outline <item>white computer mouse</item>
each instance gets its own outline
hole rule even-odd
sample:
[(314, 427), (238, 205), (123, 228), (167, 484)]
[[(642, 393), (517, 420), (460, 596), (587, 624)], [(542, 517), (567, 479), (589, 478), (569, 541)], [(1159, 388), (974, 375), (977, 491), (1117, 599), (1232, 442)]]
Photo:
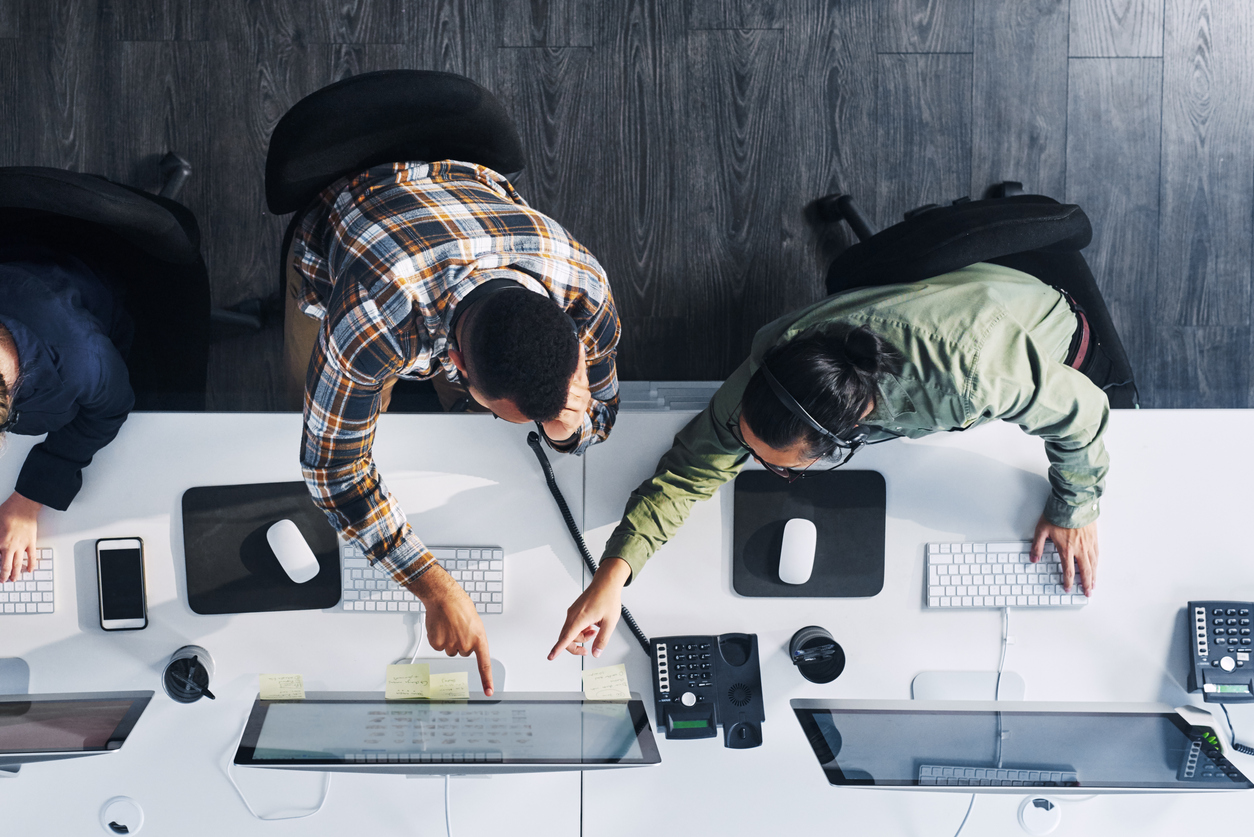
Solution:
[(279, 563), (290, 578), (297, 583), (304, 583), (314, 578), (320, 569), (317, 559), (295, 523), (287, 518), (273, 524), (267, 531), (267, 540)]
[(779, 577), (782, 582), (797, 585), (807, 582), (812, 572), (817, 540), (817, 529), (811, 520), (800, 518), (787, 520), (782, 541), (779, 568)]

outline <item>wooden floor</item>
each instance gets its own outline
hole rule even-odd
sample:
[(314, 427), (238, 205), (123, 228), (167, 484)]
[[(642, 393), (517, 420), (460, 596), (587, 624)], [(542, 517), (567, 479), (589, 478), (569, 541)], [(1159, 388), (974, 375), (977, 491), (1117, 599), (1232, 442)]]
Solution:
[[(737, 365), (761, 324), (819, 297), (823, 265), (849, 238), (843, 230), (818, 231), (806, 222), (805, 205), (828, 191), (851, 192), (878, 226), (916, 205), (972, 195), (1005, 178), (1086, 208), (1095, 226), (1089, 257), (1132, 357), (1146, 407), (1254, 407), (1251, 266), (1254, 237), (1254, 3), (1249, 0), (327, 0), (0, 0), (0, 165), (56, 165), (154, 187), (159, 155), (176, 149), (197, 167), (183, 199), (201, 221), (216, 305), (271, 291), (283, 219), (266, 211), (261, 176), (269, 134), (285, 110), (306, 94), (347, 75), (385, 68), (435, 68), (467, 74), (497, 92), (519, 124), (530, 163), (518, 186), (528, 200), (566, 225), (606, 266), (623, 317), (620, 371), (625, 379), (720, 379)], [(217, 343), (211, 373), (211, 406), (220, 409), (273, 409), (281, 335), (274, 332)]]

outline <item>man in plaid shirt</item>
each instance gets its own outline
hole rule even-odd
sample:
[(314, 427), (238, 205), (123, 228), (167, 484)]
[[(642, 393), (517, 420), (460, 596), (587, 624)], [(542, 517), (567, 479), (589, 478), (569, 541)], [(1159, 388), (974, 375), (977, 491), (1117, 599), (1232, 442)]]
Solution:
[(577, 454), (609, 435), (617, 410), (618, 388), (615, 361), (620, 325), (606, 276), (598, 261), (556, 222), (528, 206), (501, 174), (471, 163), (442, 162), (384, 164), (336, 182), (321, 193), (296, 230), (290, 254), (289, 291), (301, 313), (318, 321), (305, 376), (302, 468), (311, 495), (339, 531), (362, 547), (371, 561), (424, 602), (428, 636), (434, 650), (476, 656), (485, 693), (493, 693), (487, 637), (474, 603), (438, 563), (407, 524), (404, 512), (385, 489), (371, 456), (375, 423), (396, 379), (445, 377), (503, 420), (537, 423), (554, 449)]

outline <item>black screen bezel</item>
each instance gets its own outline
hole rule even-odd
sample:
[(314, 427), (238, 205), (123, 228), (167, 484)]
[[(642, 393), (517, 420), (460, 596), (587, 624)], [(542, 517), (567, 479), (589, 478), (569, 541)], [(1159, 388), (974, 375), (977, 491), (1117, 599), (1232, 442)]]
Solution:
[[(268, 701), (257, 698), (254, 703), (234, 758), (234, 765), (245, 766), (297, 767), (336, 766), (369, 767), (362, 762), (339, 759), (256, 759), (255, 754), (256, 744), (270, 706), (278, 704), (347, 704), (404, 705), (418, 703), (426, 705), (463, 705), (469, 703), (479, 705), (527, 705), (560, 703), (601, 705), (606, 704), (627, 704), (634, 733), (641, 752), (641, 759), (614, 758), (600, 759), (506, 759), (488, 764), (471, 763), (465, 766), (478, 767), (521, 765), (552, 766), (608, 765), (612, 764), (642, 766), (660, 763), (661, 759), (652, 735), (640, 735), (650, 731), (650, 724), (642, 701), (634, 698), (629, 700), (531, 699), (508, 700), (489, 698), (472, 698), (468, 700), (429, 701), (343, 698), (339, 699), (310, 698), (287, 701)], [(430, 767), (440, 763), (409, 763), (415, 767)], [(404, 763), (389, 763), (399, 768)]]
[[(900, 714), (988, 715), (996, 713), (989, 710), (884, 709), (842, 708), (838, 710), (808, 707), (792, 707), (812, 750), (831, 785), (844, 787), (915, 788), (934, 790), (936, 786), (920, 785), (917, 778), (906, 781), (870, 780), (846, 777), (815, 719), (819, 714), (838, 715), (869, 714), (889, 718)], [(1078, 790), (1175, 790), (1196, 792), (1206, 790), (1246, 790), (1254, 788), (1254, 783), (1242, 772), (1234, 766), (1244, 783), (1233, 781), (1228, 784), (1212, 784), (1204, 785), (1180, 780), (1170, 783), (1141, 782), (1137, 783), (1084, 783)], [(1144, 713), (1166, 718), (1189, 739), (1193, 739), (1194, 726), (1174, 712)], [(951, 788), (939, 788), (974, 792), (997, 791), (997, 786), (962, 786)], [(1082, 711), (1078, 714), (1118, 717), (1131, 714), (1127, 712)], [(1019, 711), (1007, 709), (1006, 715), (1059, 714), (1037, 710)], [(1053, 792), (1067, 789), (1040, 784)], [(1214, 747), (1203, 741), (1201, 745), (1209, 751), (1215, 751)]]
[(95, 753), (112, 751), (121, 748), (149, 703), (154, 693), (150, 691), (99, 693), (64, 693), (0, 696), (0, 703), (71, 702), (89, 703), (107, 701), (131, 701), (131, 705), (123, 715), (102, 747), (67, 749), (63, 748), (47, 749), (0, 750), (0, 757), (15, 757), (70, 753)]

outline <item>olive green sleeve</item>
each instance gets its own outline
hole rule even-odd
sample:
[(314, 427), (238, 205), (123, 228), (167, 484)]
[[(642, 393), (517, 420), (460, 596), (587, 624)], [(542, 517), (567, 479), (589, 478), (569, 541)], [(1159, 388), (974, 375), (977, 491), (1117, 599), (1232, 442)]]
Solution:
[(1027, 331), (1008, 323), (1006, 328), (998, 328), (985, 343), (967, 390), (972, 394), (972, 416), (994, 416), (1014, 423), (1043, 440), (1049, 462), (1048, 479), (1052, 490), (1044, 511), (1047, 520), (1064, 528), (1079, 528), (1095, 521), (1110, 462), (1102, 439), (1110, 417), (1107, 395), (1080, 372), (1047, 355)]
[(747, 360), (718, 390), (707, 407), (676, 435), (672, 446), (659, 461), (655, 474), (635, 489), (630, 496), (622, 519), (607, 543), (602, 558), (620, 557), (630, 565), (633, 580), (656, 550), (666, 543), (684, 523), (694, 502), (712, 497), (721, 485), (736, 477), (749, 453), (737, 443), (725, 424), (737, 410), (751, 372)]

